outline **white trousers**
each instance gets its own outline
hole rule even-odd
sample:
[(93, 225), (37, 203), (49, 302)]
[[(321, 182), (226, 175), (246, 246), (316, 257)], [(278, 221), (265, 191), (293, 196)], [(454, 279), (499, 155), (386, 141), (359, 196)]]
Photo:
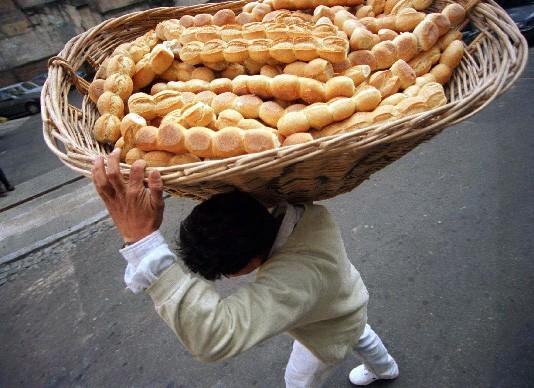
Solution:
[[(326, 379), (329, 373), (335, 365), (329, 365), (324, 363), (320, 360), (299, 342), (296, 339), (293, 344), (293, 349), (286, 368), (285, 377), (286, 388), (314, 388), (319, 387)], [(378, 335), (373, 331), (369, 325), (366, 325), (362, 335), (354, 349), (368, 369), (372, 371), (378, 376), (389, 373), (394, 367), (394, 362)]]

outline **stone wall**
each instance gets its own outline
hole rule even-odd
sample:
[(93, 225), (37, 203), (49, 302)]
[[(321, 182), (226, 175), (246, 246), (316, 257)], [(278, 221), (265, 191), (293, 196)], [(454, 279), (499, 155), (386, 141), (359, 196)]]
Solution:
[(127, 13), (159, 6), (172, 6), (179, 1), (171, 0), (0, 0), (0, 67), (0, 86), (27, 80), (40, 73), (47, 71), (47, 59), (57, 54), (69, 39), (106, 19), (119, 16)]

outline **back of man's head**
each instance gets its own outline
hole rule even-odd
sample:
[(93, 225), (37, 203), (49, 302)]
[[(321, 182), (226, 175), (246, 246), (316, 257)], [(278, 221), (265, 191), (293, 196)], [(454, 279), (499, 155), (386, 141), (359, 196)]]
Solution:
[(179, 238), (180, 253), (185, 264), (194, 272), (198, 273), (209, 280), (215, 280), (224, 275), (236, 274), (255, 258), (265, 259), (274, 241), (277, 231), (277, 224), (274, 218), (265, 207), (250, 195), (239, 191), (235, 191), (216, 195), (196, 206), (191, 213), (180, 225)]

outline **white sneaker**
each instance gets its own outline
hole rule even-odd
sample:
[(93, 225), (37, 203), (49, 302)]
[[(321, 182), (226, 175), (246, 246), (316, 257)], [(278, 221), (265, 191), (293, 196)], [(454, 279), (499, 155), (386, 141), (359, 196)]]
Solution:
[(380, 377), (371, 371), (366, 368), (364, 364), (360, 365), (352, 370), (349, 375), (349, 379), (352, 384), (360, 386), (368, 385), (372, 383), (377, 380), (384, 379), (395, 379), (399, 374), (399, 370), (397, 365), (395, 361), (392, 361), (395, 363), (393, 369), (391, 373), (381, 375)]

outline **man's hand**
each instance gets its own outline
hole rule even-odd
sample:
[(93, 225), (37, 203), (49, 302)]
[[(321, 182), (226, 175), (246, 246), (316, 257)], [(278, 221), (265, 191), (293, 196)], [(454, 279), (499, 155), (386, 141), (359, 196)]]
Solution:
[(119, 170), (120, 149), (116, 149), (109, 155), (106, 172), (103, 157), (98, 157), (95, 161), (92, 170), (93, 181), (97, 191), (104, 202), (114, 222), (126, 243), (133, 243), (138, 241), (159, 229), (163, 218), (164, 203), (162, 193), (163, 184), (158, 171), (153, 171), (150, 175), (148, 181), (148, 189), (145, 188), (143, 181), (146, 162), (142, 160), (137, 161), (132, 165), (129, 182), (125, 182)]

